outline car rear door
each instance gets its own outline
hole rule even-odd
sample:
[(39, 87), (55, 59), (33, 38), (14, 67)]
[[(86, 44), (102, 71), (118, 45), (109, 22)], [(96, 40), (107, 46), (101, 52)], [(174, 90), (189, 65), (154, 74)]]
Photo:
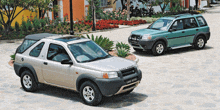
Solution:
[(199, 31), (199, 28), (197, 23), (195, 19), (196, 18), (188, 18), (184, 19), (184, 28), (186, 32), (186, 38), (185, 36), (186, 44), (192, 44), (193, 42), (193, 40), (195, 36)]

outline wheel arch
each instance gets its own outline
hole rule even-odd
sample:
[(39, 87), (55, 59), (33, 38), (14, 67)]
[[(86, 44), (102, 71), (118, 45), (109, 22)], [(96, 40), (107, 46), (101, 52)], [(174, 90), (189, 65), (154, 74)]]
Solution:
[(83, 83), (87, 81), (91, 81), (92, 82), (99, 88), (100, 87), (96, 84), (95, 77), (91, 76), (92, 75), (83, 74), (79, 76), (76, 81), (76, 88), (79, 93), (80, 89), (80, 88)]
[(39, 83), (37, 75), (35, 70), (32, 65), (28, 64), (29, 63), (25, 63), (21, 65), (23, 66), (20, 68), (18, 73), (20, 74), (18, 74), (20, 78), (22, 73), (23, 72), (26, 70), (29, 70), (33, 75), (37, 83)]
[(197, 43), (196, 42), (196, 40), (199, 36), (203, 36), (205, 40), (205, 43), (207, 43), (207, 39), (205, 33), (201, 32), (200, 32), (196, 34), (193, 40), (193, 44)]
[(155, 41), (153, 45), (153, 46), (157, 43), (155, 42), (161, 41), (165, 43), (165, 51), (167, 49), (168, 43), (167, 39), (163, 37), (159, 37), (159, 38), (154, 39)]

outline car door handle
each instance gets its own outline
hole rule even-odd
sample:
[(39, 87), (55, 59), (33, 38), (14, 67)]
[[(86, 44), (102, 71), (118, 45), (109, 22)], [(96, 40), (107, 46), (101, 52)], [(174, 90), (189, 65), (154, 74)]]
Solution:
[(182, 33), (185, 33), (185, 31), (182, 31)]
[(199, 29), (196, 29), (197, 32)]
[(49, 63), (45, 62), (42, 64), (46, 65)]

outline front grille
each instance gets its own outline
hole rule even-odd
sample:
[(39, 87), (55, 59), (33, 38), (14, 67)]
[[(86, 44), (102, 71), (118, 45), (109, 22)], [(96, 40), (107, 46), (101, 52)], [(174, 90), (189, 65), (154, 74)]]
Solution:
[(129, 79), (123, 80), (128, 84), (138, 81), (137, 80), (139, 79), (136, 77), (134, 77)]
[(126, 76), (133, 74), (135, 74), (135, 68), (133, 66), (132, 68), (124, 69), (126, 70), (121, 70), (122, 75), (123, 77)]

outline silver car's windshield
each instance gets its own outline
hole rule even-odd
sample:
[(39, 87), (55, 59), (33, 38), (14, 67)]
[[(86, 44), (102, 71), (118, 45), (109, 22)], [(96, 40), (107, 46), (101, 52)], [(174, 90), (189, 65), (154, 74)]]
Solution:
[(166, 19), (159, 19), (153, 23), (148, 29), (162, 30), (167, 30), (170, 25), (172, 22), (172, 20)]
[(68, 47), (73, 55), (77, 61), (78, 62), (82, 63), (83, 62), (87, 62), (94, 61), (99, 59), (103, 59), (109, 57), (109, 54), (107, 53), (95, 43), (92, 41), (85, 41), (87, 42), (82, 42), (78, 43), (70, 44)]

